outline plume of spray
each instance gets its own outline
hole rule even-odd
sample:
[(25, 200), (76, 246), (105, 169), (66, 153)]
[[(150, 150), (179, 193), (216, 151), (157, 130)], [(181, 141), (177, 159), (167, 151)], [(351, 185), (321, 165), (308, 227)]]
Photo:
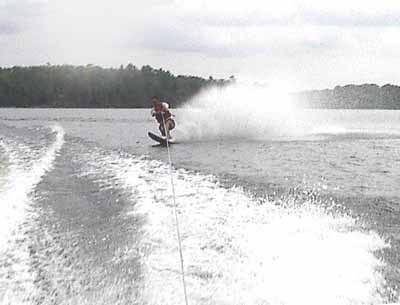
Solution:
[(276, 85), (267, 86), (238, 84), (234, 84), (223, 87), (216, 87), (205, 89), (185, 104), (180, 114), (180, 138), (196, 140), (204, 140), (217, 139), (222, 137), (227, 138), (239, 138), (268, 139), (292, 137), (298, 134), (299, 130), (296, 127), (296, 108), (290, 95), (287, 89), (282, 86)]

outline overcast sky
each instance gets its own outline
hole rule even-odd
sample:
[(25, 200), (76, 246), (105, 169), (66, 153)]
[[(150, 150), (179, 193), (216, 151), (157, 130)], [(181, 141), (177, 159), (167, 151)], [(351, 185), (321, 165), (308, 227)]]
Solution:
[(128, 1), (76, 0), (0, 0), (0, 66), (44, 64), (48, 62), (55, 64), (94, 64), (117, 67), (130, 62), (140, 67), (145, 64), (166, 69), (176, 74), (189, 74), (227, 78), (233, 74), (240, 80), (268, 83), (275, 82), (286, 83), (291, 89), (322, 88), (349, 83), (400, 83), (400, 1), (340, 0), (331, 1), (317, 0), (304, 1), (284, 0), (269, 1), (263, 0), (247, 0), (243, 1), (223, 0), (206, 1), (196, 0), (132, 0)]

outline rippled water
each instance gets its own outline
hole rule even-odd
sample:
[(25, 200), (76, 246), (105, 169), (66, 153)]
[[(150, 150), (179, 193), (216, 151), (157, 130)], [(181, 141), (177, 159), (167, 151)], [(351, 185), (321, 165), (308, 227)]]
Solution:
[[(210, 131), (192, 132), (208, 122), (194, 119), (189, 109), (176, 111), (178, 125), (175, 136), (180, 143), (171, 147), (186, 275), (190, 304), (378, 304), (397, 301), (400, 281), (400, 197), (398, 188), (400, 169), (400, 113), (395, 111), (299, 111), (293, 124), (298, 128), (296, 133), (245, 134), (245, 128), (239, 133)], [(0, 201), (2, 210), (0, 231), (0, 300), (7, 304), (183, 304), (183, 297), (166, 149), (153, 146), (146, 133), (157, 128), (146, 110), (122, 110), (4, 109), (1, 115), (1, 132)]]

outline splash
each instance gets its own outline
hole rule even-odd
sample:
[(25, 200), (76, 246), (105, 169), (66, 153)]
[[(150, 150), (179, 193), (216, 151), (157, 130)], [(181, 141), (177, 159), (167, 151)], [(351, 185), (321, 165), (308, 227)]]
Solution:
[(361, 136), (378, 136), (382, 135), (396, 137), (400, 135), (399, 115), (395, 112), (377, 110), (305, 109), (300, 106), (295, 94), (287, 88), (287, 84), (274, 83), (273, 85), (268, 86), (237, 84), (221, 88), (211, 88), (204, 90), (185, 104), (183, 108), (178, 111), (178, 127), (174, 132), (179, 140), (205, 140), (237, 138), (263, 140), (309, 140), (325, 138), (331, 135), (344, 136), (348, 135)]
[(221, 88), (211, 88), (202, 92), (186, 104), (180, 117), (181, 124), (179, 137), (183, 139), (199, 139), (203, 140), (221, 138), (273, 138), (290, 137), (298, 134), (298, 129), (296, 126), (296, 108), (291, 96), (283, 86), (276, 85), (267, 87), (258, 85), (251, 85), (237, 84)]

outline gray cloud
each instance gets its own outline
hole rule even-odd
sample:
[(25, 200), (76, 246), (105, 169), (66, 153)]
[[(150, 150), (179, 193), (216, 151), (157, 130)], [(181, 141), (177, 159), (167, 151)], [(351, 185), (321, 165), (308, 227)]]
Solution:
[(19, 32), (20, 32), (20, 28), (15, 24), (11, 23), (0, 23), (0, 35), (8, 35), (15, 34)]
[(7, 1), (1, 4), (0, 5), (0, 11), (2, 15), (6, 15), (11, 16), (16, 18), (21, 17), (29, 17), (42, 15), (45, 11), (46, 6), (46, 2), (42, 1), (20, 0), (15, 0), (13, 1)]
[(400, 27), (400, 14), (396, 13), (383, 13), (375, 15), (369, 15), (355, 12), (351, 15), (343, 15), (326, 12), (322, 13), (314, 11), (305, 11), (302, 15), (302, 19), (306, 22), (312, 24), (322, 26), (351, 27)]
[(32, 21), (39, 18), (45, 14), (45, 9), (46, 7), (44, 2), (38, 2), (26, 0), (18, 0), (16, 1), (10, 1), (0, 4), (0, 35), (4, 35), (19, 34), (30, 27)]
[(167, 11), (166, 14), (146, 21), (144, 25), (133, 30), (135, 34), (126, 42), (129, 47), (140, 47), (152, 50), (179, 53), (193, 53), (206, 56), (219, 57), (245, 57), (257, 55), (273, 56), (277, 54), (290, 54), (294, 51), (308, 53), (325, 53), (331, 50), (349, 47), (358, 41), (362, 28), (374, 30), (367, 39), (376, 40), (377, 28), (383, 27), (390, 28), (396, 27), (400, 28), (400, 13), (395, 11), (391, 13), (386, 10), (377, 13), (369, 11), (333, 11), (314, 8), (300, 7), (285, 14), (269, 14), (264, 10), (249, 10), (242, 12), (230, 14), (217, 11), (187, 10), (179, 14), (173, 11)]
[(332, 48), (337, 47), (342, 43), (340, 35), (332, 31), (320, 34), (316, 37), (307, 37), (307, 35), (301, 28), (297, 28), (294, 33), (287, 34), (293, 30), (291, 26), (265, 26), (249, 27), (223, 26), (218, 28), (207, 26), (199, 26), (192, 24), (178, 23), (173, 23), (170, 21), (163, 21), (159, 24), (150, 24), (142, 28), (127, 42), (130, 47), (140, 47), (152, 50), (179, 53), (192, 53), (214, 57), (218, 58), (223, 57), (247, 57), (257, 55), (273, 56), (276, 54), (290, 54), (294, 50), (298, 52), (324, 52)]
[(388, 13), (387, 12), (374, 15), (358, 12), (354, 12), (350, 15), (346, 15), (332, 12), (323, 12), (315, 10), (301, 9), (292, 14), (285, 16), (275, 16), (267, 15), (262, 12), (253, 12), (237, 16), (227, 16), (215, 14), (207, 15), (198, 14), (186, 15), (179, 18), (185, 23), (200, 26), (210, 26), (215, 27), (234, 26), (238, 27), (257, 26), (286, 26), (304, 24), (309, 24), (317, 26), (355, 27), (353, 26), (370, 27), (400, 27), (400, 12)]

